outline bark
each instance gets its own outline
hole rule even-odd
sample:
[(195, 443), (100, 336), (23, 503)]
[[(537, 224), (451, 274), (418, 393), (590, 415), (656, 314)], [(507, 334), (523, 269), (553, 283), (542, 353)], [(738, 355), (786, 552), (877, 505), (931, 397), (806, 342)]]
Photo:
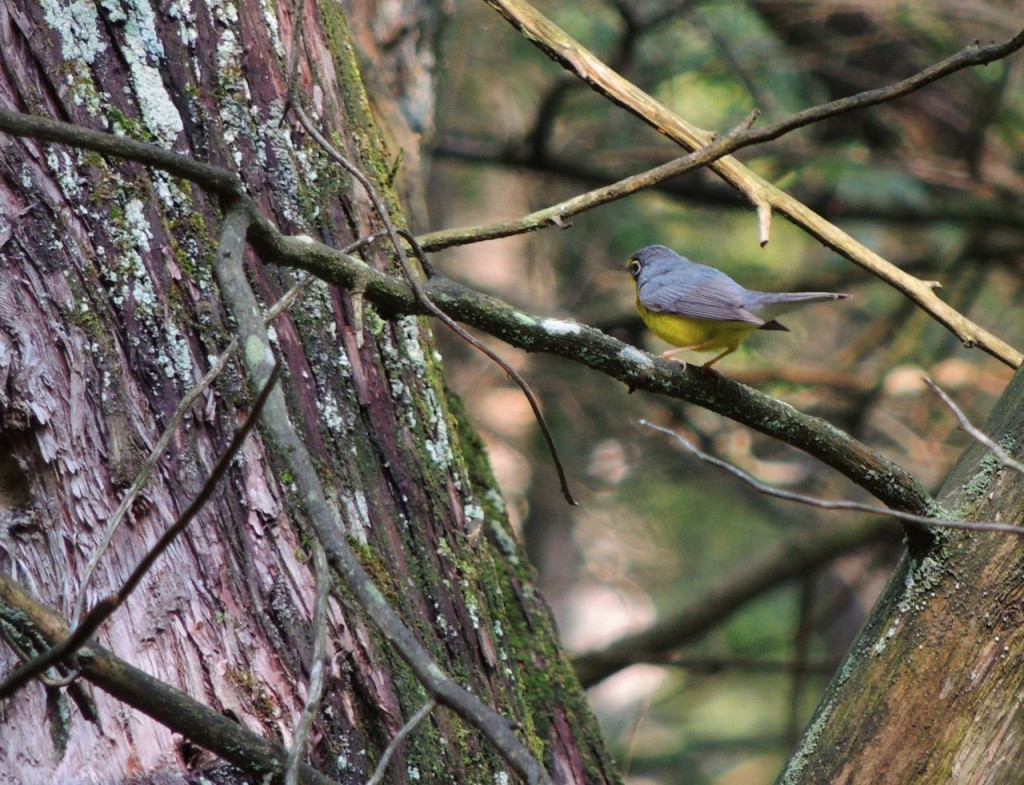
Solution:
[[(958, 533), (943, 535), (933, 548), (906, 556), (833, 682), (779, 782), (784, 783), (1017, 783), (1024, 772), (1024, 735), (1019, 717), (1024, 686), (1020, 664), (1024, 648), (1024, 628), (1021, 624), (1024, 590), (1024, 542), (1016, 536)], [(965, 453), (945, 482), (939, 498), (949, 510), (969, 520), (1021, 521), (1024, 505), (1024, 486), (1018, 473), (1000, 466), (990, 453), (978, 445)], [(1017, 456), (1024, 427), (1024, 375), (1017, 373), (983, 430)]]
[[(0, 135), (0, 570), (67, 618), (82, 591), (90, 604), (117, 586), (200, 487), (254, 397), (240, 363), (233, 363), (187, 415), (84, 590), (82, 576), (116, 506), (180, 402), (227, 344), (234, 330), (211, 268), (221, 219), (218, 205), (197, 187), (154, 170), (55, 144)], [(615, 780), (588, 708), (561, 651), (529, 566), (512, 536), (480, 443), (449, 393), (427, 323), (412, 316), (387, 322), (351, 294), (318, 283), (272, 327), (290, 414), (356, 550), (379, 589), (453, 678), (516, 723), (520, 737), (559, 782)], [(264, 214), (289, 234), (308, 233), (337, 246), (382, 227), (363, 192), (289, 119), (280, 123), (295, 23), (290, 2), (226, 4), (4, 3), (0, 7), (0, 100), (6, 106), (148, 141), (239, 172)], [(216, 495), (97, 638), (109, 651), (277, 743), (290, 744), (306, 690), (312, 654), (312, 534), (281, 456), (251, 437)], [(0, 782), (179, 782), (214, 770), (201, 738), (188, 740), (84, 683), (63, 691), (33, 683), (7, 704), (0, 747)], [(365, 782), (390, 739), (428, 696), (366, 617), (339, 590), (332, 606), (326, 695), (314, 727), (311, 762), (339, 782)], [(388, 179), (402, 151), (386, 148), (369, 111), (340, 5), (301, 3), (306, 15), (298, 88), (313, 116), (386, 195), (395, 220), (403, 221)], [(509, 768), (479, 732), (448, 711), (439, 708), (399, 747), (389, 769), (391, 781), (500, 782)], [(296, 281), (293, 273), (264, 266), (247, 253), (249, 283), (267, 307)], [(372, 266), (392, 269), (392, 253), (380, 242), (363, 255)], [(9, 647), (0, 647), (0, 673), (19, 662)], [(10, 634), (16, 613), (0, 602), (0, 620)]]

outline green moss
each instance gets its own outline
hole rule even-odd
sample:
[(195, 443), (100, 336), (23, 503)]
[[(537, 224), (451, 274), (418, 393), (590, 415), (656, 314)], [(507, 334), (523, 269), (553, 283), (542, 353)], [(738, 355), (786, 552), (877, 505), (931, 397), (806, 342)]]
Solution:
[(992, 453), (987, 453), (980, 462), (977, 469), (962, 486), (960, 496), (962, 507), (968, 507), (981, 501), (988, 492), (998, 472), (1002, 468), (1001, 464)]
[(273, 723), (277, 713), (277, 705), (264, 683), (253, 671), (247, 669), (229, 668), (226, 672), (226, 678), (241, 691), (247, 702), (258, 718), (269, 726)]

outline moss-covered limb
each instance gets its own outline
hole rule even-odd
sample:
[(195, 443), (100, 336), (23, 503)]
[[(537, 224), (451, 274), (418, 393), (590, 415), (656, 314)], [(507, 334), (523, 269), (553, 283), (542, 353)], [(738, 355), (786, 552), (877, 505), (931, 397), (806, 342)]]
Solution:
[[(825, 462), (892, 508), (925, 515), (931, 513), (933, 500), (919, 483), (901, 467), (824, 420), (803, 413), (752, 388), (713, 373), (656, 358), (588, 326), (573, 322), (537, 317), (443, 277), (438, 275), (426, 282), (425, 291), (450, 317), (497, 337), (518, 348), (552, 354), (579, 362), (625, 383), (631, 390), (645, 390), (697, 404), (787, 443)], [(390, 315), (425, 312), (406, 283), (313, 241), (283, 236), (268, 222), (260, 219), (251, 225), (249, 238), (266, 262), (303, 268), (343, 288), (361, 291), (381, 312)]]
[(155, 145), (108, 133), (88, 129), (81, 126), (23, 113), (0, 107), (0, 129), (13, 135), (69, 145), (126, 160), (130, 160), (165, 171), (172, 175), (195, 182), (208, 191), (224, 196), (239, 197), (244, 190), (238, 177), (227, 170), (178, 154)]
[[(259, 778), (266, 773), (280, 772), (286, 754), (284, 748), (248, 730), (242, 725), (114, 656), (106, 650), (96, 645), (87, 645), (78, 653), (78, 666), (85, 679), (197, 744)], [(67, 627), (52, 609), (44, 605), (4, 574), (0, 572), (0, 614), (5, 616), (13, 614), (33, 628), (51, 646), (61, 643), (69, 633)], [(303, 763), (299, 768), (299, 781), (311, 785), (336, 785), (335, 781)]]
[[(789, 406), (730, 380), (681, 368), (678, 364), (657, 360), (594, 329), (573, 323), (534, 317), (439, 276), (427, 283), (428, 294), (453, 318), (486, 331), (518, 347), (533, 351), (542, 351), (577, 360), (624, 382), (631, 388), (660, 393), (701, 405), (795, 446), (824, 461), (891, 507), (927, 515), (932, 500), (920, 485), (900, 467), (823, 420), (804, 415)], [(318, 243), (284, 236), (250, 207), (252, 218), (249, 237), (267, 262), (304, 268), (335, 284), (355, 292), (364, 291), (383, 312), (390, 314), (427, 313), (407, 284)], [(139, 161), (188, 178), (231, 198), (237, 194), (238, 182), (230, 173), (157, 148), (117, 137), (0, 109), (0, 128), (16, 134), (51, 139)]]

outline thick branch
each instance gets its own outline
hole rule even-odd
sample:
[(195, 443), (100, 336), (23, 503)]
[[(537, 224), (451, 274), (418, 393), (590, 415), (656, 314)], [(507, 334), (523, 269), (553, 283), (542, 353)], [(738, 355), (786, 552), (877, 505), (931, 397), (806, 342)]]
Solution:
[[(802, 414), (791, 407), (735, 382), (679, 368), (678, 364), (655, 359), (596, 330), (578, 324), (534, 317), (437, 275), (427, 283), (426, 292), (450, 316), (529, 351), (543, 351), (576, 360), (624, 382), (632, 389), (642, 389), (690, 401), (732, 418), (808, 452), (834, 468), (890, 506), (911, 512), (927, 514), (931, 500), (922, 487), (904, 470), (825, 421)], [(266, 262), (304, 268), (341, 287), (363, 292), (384, 311), (393, 314), (426, 312), (409, 285), (372, 269), (321, 244), (284, 237), (273, 224), (261, 217), (250, 203), (251, 224), (248, 235)], [(133, 141), (125, 148), (127, 157), (194, 178), (198, 183), (227, 189), (234, 177), (228, 172), (192, 162), (199, 169), (190, 171), (187, 158)], [(43, 120), (39, 125), (2, 124), (12, 113), (0, 111), (0, 130), (26, 134), (39, 132), (57, 141), (75, 144), (76, 140), (90, 148), (115, 155), (119, 154), (118, 138), (88, 130), (80, 141), (75, 126)], [(713, 167), (729, 166), (747, 171), (727, 157), (716, 162)], [(922, 282), (897, 270), (901, 276), (924, 286)], [(962, 316), (942, 304), (948, 311), (962, 320)], [(684, 122), (667, 113), (677, 124)]]
[(206, 190), (224, 197), (240, 197), (245, 193), (239, 178), (229, 170), (211, 165), (157, 146), (128, 138), (42, 117), (20, 113), (0, 106), (0, 130), (21, 137), (29, 137), (42, 141), (64, 144), (139, 163), (165, 171), (172, 175), (197, 183)]
[[(531, 785), (541, 785), (550, 782), (547, 772), (515, 734), (508, 720), (479, 698), (452, 680), (389, 604), (347, 542), (343, 523), (330, 503), (313, 458), (292, 423), (285, 397), (279, 388), (272, 389), (264, 409), (265, 432), (292, 475), (304, 513), (326, 555), (327, 560), (362, 609), (432, 697), (455, 712), (484, 735), (518, 774)], [(215, 270), (225, 305), (237, 323), (250, 381), (262, 386), (273, 365), (273, 354), (256, 298), (246, 278), (242, 261), (247, 227), (257, 218), (239, 203), (227, 213), (222, 228)], [(389, 279), (409, 297), (410, 305), (425, 308), (406, 280)], [(362, 271), (356, 275), (366, 281), (376, 272), (356, 260)], [(293, 247), (309, 249), (320, 244), (292, 239)], [(261, 221), (276, 234), (276, 229)]]
[[(927, 515), (933, 502), (925, 490), (905, 470), (826, 421), (797, 411), (791, 406), (727, 378), (657, 358), (587, 325), (532, 315), (436, 274), (424, 287), (432, 300), (452, 317), (526, 351), (539, 351), (577, 361), (626, 384), (632, 390), (645, 390), (694, 403), (728, 417), (807, 452), (837, 470), (891, 507)], [(249, 240), (267, 262), (305, 269), (338, 286), (358, 289), (387, 316), (411, 313), (425, 313), (408, 284), (323, 245), (284, 236), (266, 219), (255, 219), (250, 228)]]

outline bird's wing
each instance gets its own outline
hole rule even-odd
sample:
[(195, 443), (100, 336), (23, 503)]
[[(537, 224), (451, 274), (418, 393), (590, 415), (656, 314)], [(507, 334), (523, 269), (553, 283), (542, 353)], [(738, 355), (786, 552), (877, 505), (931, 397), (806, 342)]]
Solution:
[(739, 321), (761, 326), (765, 321), (744, 308), (745, 290), (729, 277), (710, 268), (705, 268), (700, 275), (690, 275), (684, 281), (674, 272), (653, 277), (639, 288), (638, 294), (641, 304), (650, 311), (675, 314), (689, 318), (719, 321)]

